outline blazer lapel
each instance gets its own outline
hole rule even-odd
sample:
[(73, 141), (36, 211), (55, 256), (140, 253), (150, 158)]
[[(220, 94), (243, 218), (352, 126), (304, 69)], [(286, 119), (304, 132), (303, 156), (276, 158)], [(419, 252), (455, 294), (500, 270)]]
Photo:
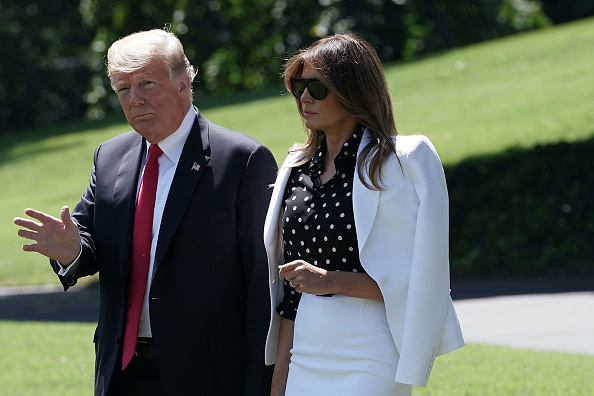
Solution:
[[(379, 204), (380, 191), (375, 190), (371, 190), (365, 187), (358, 176), (356, 170), (353, 182), (353, 209), (359, 249), (359, 253), (362, 251), (374, 223)], [(284, 191), (292, 168), (287, 166), (298, 161), (301, 152), (291, 152), (287, 157), (279, 171), (272, 195), (270, 207), (266, 219), (264, 241), (267, 248), (271, 246), (275, 240), (275, 228), (278, 224)], [(359, 149), (359, 153), (371, 137), (366, 128)]]
[(279, 170), (274, 186), (271, 198), (271, 201), (266, 218), (264, 229), (264, 243), (267, 248), (271, 246), (275, 241), (278, 226), (280, 218), (280, 212), (282, 207), (284, 192), (287, 183), (292, 169), (289, 165), (296, 162), (300, 156), (302, 152), (291, 152), (287, 157)]
[(119, 245), (116, 249), (119, 251), (121, 279), (126, 283), (128, 278), (130, 269), (131, 245), (137, 185), (142, 159), (146, 145), (144, 144), (145, 140), (139, 137), (138, 140), (124, 156), (122, 159), (114, 185), (113, 200), (115, 207), (115, 218), (122, 224), (126, 224), (130, 226), (118, 230), (118, 241)]
[[(355, 224), (358, 242), (359, 252), (362, 252), (375, 220), (379, 204), (380, 191), (366, 188), (360, 179), (355, 169), (353, 184), (353, 208)], [(371, 138), (369, 131), (365, 129), (359, 148), (358, 156), (362, 149)]]
[(163, 258), (171, 240), (182, 219), (183, 215), (206, 168), (210, 158), (209, 141), (209, 129), (208, 122), (198, 113), (191, 131), (186, 141), (174, 175), (163, 214), (155, 256), (155, 270), (157, 270)]

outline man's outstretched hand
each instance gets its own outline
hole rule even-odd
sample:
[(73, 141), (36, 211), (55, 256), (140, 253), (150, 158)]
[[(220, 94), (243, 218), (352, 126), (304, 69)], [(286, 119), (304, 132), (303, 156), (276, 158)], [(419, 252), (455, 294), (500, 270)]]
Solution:
[(24, 228), (18, 230), (18, 236), (34, 241), (34, 243), (26, 244), (22, 247), (24, 251), (33, 252), (37, 252), (52, 259), (59, 261), (62, 265), (67, 266), (71, 264), (76, 258), (80, 251), (80, 236), (78, 228), (71, 218), (68, 206), (64, 206), (61, 210), (60, 219), (36, 210), (29, 208), (25, 210), (25, 214), (33, 219), (20, 218), (18, 217), (14, 219), (14, 224)]

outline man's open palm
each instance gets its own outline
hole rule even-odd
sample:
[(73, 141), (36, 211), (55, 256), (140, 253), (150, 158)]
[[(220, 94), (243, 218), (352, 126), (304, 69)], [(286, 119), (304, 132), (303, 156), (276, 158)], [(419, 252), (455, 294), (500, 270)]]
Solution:
[(60, 219), (36, 210), (28, 208), (24, 211), (26, 215), (36, 220), (26, 219), (16, 217), (13, 223), (26, 229), (18, 229), (18, 235), (35, 242), (23, 245), (23, 251), (37, 252), (43, 255), (56, 260), (66, 266), (73, 262), (79, 254), (80, 248), (80, 237), (78, 228), (71, 218), (68, 206), (64, 206), (61, 211), (60, 215)]

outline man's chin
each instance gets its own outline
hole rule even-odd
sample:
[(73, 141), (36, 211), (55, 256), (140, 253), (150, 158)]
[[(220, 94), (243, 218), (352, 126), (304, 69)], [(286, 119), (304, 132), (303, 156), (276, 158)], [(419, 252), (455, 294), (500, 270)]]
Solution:
[(148, 122), (135, 122), (132, 126), (134, 130), (150, 142), (153, 140), (157, 133), (155, 132), (154, 128), (151, 127)]

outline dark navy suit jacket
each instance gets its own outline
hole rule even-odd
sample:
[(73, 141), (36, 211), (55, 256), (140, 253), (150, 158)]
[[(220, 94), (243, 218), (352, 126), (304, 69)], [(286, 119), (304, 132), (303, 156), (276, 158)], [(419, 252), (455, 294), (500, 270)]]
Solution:
[[(198, 114), (181, 154), (164, 210), (155, 257), (155, 271), (149, 297), (151, 325), (158, 366), (167, 392), (173, 395), (269, 395), (271, 368), (264, 365), (264, 347), (269, 321), (269, 297), (267, 259), (263, 243), (263, 225), (276, 172), (276, 162), (269, 150), (251, 138), (212, 123)], [(73, 213), (82, 237), (82, 253), (79, 266), (73, 276), (61, 279), (65, 289), (75, 284), (78, 278), (99, 272), (100, 296), (100, 312), (94, 340), (96, 349), (95, 395), (105, 395), (117, 366), (123, 331), (127, 288), (130, 269), (132, 231), (137, 183), (145, 144), (143, 138), (133, 130), (104, 142), (96, 149), (90, 184)], [(194, 163), (201, 166), (195, 171)]]

